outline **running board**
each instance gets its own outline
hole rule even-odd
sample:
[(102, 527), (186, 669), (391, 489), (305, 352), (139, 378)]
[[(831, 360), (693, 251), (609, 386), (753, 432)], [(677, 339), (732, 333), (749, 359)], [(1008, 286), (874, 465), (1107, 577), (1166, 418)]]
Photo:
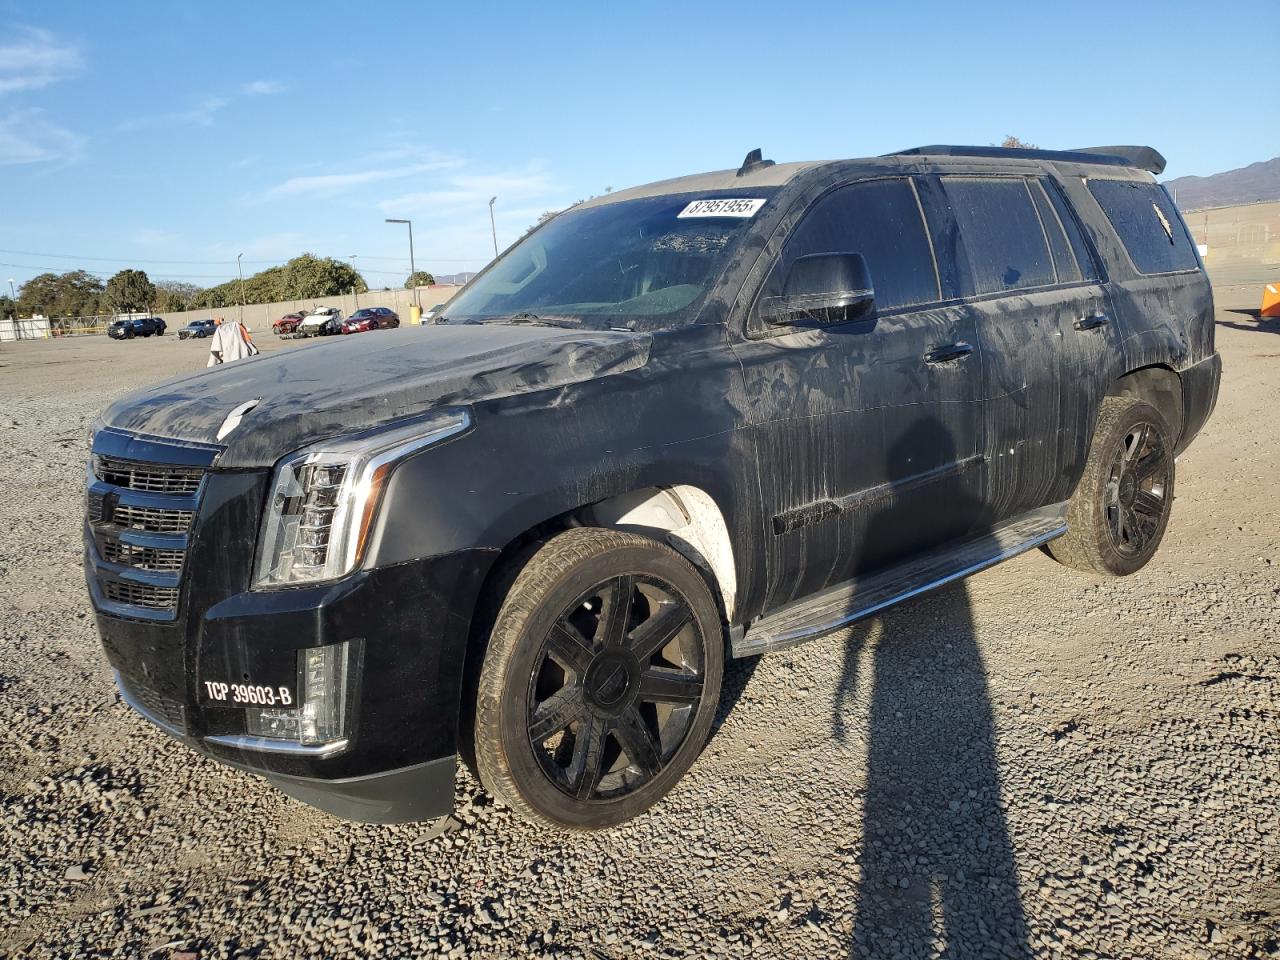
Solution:
[(743, 635), (732, 642), (732, 657), (746, 657), (784, 649), (825, 635), (900, 602), (978, 572), (1041, 545), (1066, 533), (1065, 502), (1037, 510), (1005, 523), (984, 534), (923, 555), (886, 570), (840, 583), (812, 596), (788, 604), (750, 625)]

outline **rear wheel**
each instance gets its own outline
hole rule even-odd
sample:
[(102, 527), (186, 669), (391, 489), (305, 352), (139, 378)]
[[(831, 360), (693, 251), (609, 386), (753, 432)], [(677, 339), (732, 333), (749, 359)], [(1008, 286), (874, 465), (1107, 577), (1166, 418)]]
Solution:
[(594, 829), (614, 825), (641, 814), (666, 794), (692, 763), (707, 739), (719, 698), (724, 652), (719, 611), (701, 574), (675, 551), (646, 537), (618, 531), (578, 528), (559, 534), (540, 547), (517, 574), (498, 613), (478, 681), (473, 749), (480, 779), (490, 792), (525, 818), (573, 829)]
[(1124, 576), (1140, 570), (1155, 554), (1167, 526), (1173, 501), (1175, 472), (1172, 434), (1162, 414), (1148, 403), (1128, 397), (1107, 397), (1103, 402), (1084, 474), (1068, 506), (1069, 533), (1046, 546), (1051, 557), (1068, 566), (1109, 576)]

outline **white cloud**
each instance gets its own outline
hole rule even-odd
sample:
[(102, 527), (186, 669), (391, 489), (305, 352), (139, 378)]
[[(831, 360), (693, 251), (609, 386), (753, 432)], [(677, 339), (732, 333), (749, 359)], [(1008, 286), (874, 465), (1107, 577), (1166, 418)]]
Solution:
[(82, 62), (78, 49), (60, 42), (49, 31), (36, 28), (18, 28), (18, 37), (0, 45), (0, 94), (41, 88), (78, 72)]
[(182, 123), (208, 127), (213, 125), (216, 114), (227, 106), (230, 102), (227, 98), (219, 96), (209, 96), (204, 98), (191, 109), (158, 115), (137, 117), (123, 122), (118, 126), (121, 131), (132, 131), (169, 123)]
[(282, 92), (286, 89), (284, 84), (278, 81), (261, 79), (245, 83), (241, 88), (241, 93), (246, 96), (255, 96), (270, 95)]
[(0, 165), (24, 164), (55, 161), (70, 162), (78, 159), (82, 151), (84, 142), (82, 137), (45, 119), (43, 110), (31, 108), (11, 111), (6, 116), (0, 116)]
[(554, 180), (546, 173), (534, 166), (521, 171), (492, 174), (465, 174), (445, 178), (440, 189), (410, 193), (383, 201), (379, 205), (380, 209), (388, 213), (399, 211), (431, 214), (454, 208), (482, 205), (487, 207), (489, 198), (496, 195), (499, 199), (499, 203), (509, 208), (516, 204), (524, 204), (545, 197), (559, 189)]
[(453, 158), (439, 157), (412, 164), (393, 167), (383, 167), (347, 172), (293, 177), (267, 190), (265, 196), (274, 197), (335, 194), (359, 185), (402, 179), (430, 172), (456, 168), (462, 165), (462, 161)]

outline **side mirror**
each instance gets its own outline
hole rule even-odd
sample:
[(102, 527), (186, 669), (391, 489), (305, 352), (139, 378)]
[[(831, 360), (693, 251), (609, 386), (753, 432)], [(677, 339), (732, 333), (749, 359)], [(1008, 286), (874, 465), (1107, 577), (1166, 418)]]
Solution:
[(770, 324), (783, 324), (805, 319), (812, 319), (822, 323), (838, 323), (867, 318), (874, 310), (874, 289), (865, 259), (860, 253), (818, 253), (797, 258), (788, 270), (781, 295), (764, 298), (761, 307), (761, 317)]

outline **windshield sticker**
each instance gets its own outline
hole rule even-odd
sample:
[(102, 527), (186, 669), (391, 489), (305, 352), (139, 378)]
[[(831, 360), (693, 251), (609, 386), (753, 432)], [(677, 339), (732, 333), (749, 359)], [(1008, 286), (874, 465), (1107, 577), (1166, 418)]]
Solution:
[(766, 201), (762, 199), (740, 198), (719, 198), (698, 200), (691, 202), (678, 214), (678, 218), (707, 217), (730, 217), (749, 218), (754, 216)]

